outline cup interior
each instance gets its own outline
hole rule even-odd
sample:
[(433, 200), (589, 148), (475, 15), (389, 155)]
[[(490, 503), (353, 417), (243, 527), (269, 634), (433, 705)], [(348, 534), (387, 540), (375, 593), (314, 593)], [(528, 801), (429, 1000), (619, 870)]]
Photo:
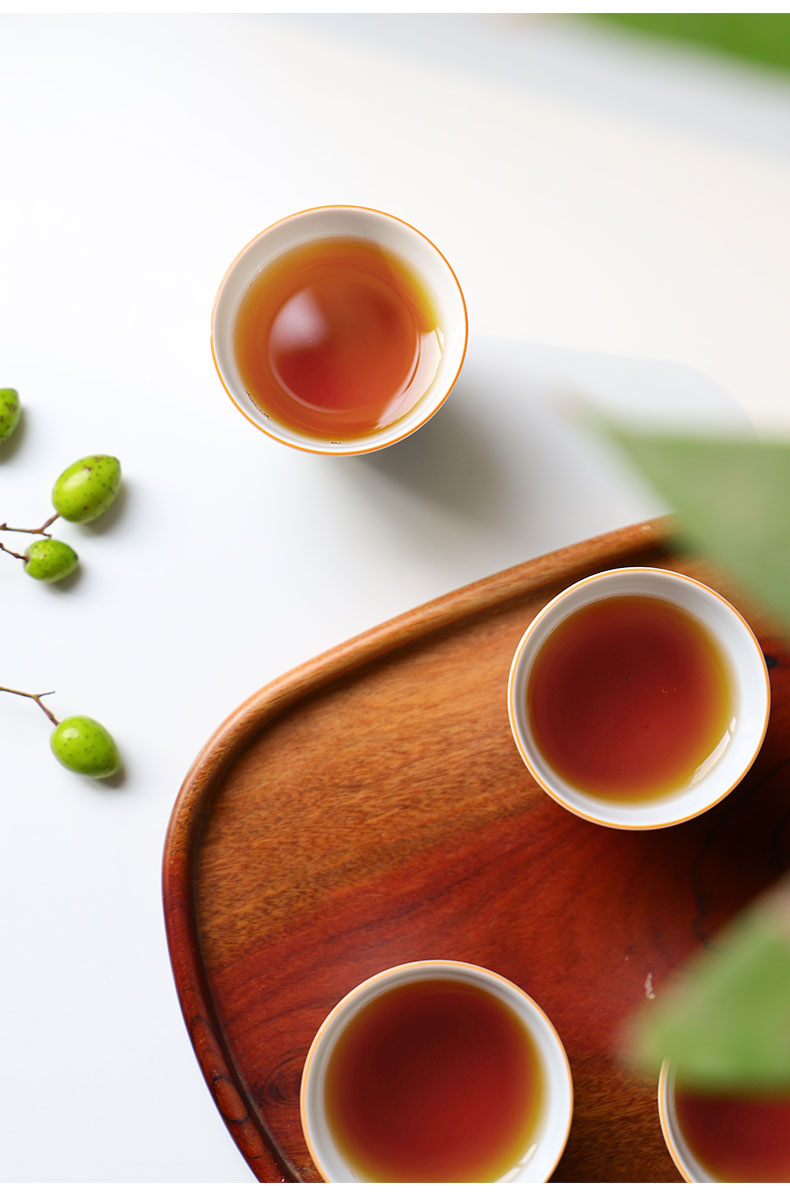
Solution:
[(514, 1169), (501, 1178), (503, 1182), (541, 1182), (547, 1180), (560, 1158), (569, 1132), (573, 1099), (572, 1084), (567, 1057), (557, 1034), (544, 1012), (519, 988), (496, 974), (474, 965), (447, 961), (427, 961), (398, 966), (378, 974), (354, 989), (331, 1011), (316, 1035), (306, 1059), (301, 1088), (301, 1116), (306, 1142), (315, 1163), (324, 1179), (333, 1182), (364, 1182), (364, 1177), (357, 1173), (335, 1141), (324, 1110), (326, 1072), (333, 1049), (346, 1026), (363, 1007), (383, 992), (421, 980), (451, 979), (484, 988), (499, 998), (518, 1015), (535, 1043), (543, 1068), (547, 1093), (537, 1130), (537, 1140)]
[[(464, 359), (467, 340), (467, 316), (463, 295), (454, 273), (443, 255), (422, 233), (396, 217), (372, 209), (349, 206), (320, 207), (292, 215), (264, 230), (241, 251), (229, 268), (219, 288), (212, 317), (212, 347), (217, 370), (224, 387), (238, 408), (260, 429), (288, 445), (325, 454), (359, 454), (381, 449), (411, 434), (437, 411), (452, 389)], [(431, 383), (412, 409), (392, 424), (351, 439), (330, 440), (293, 429), (260, 409), (252, 400), (243, 383), (236, 361), (233, 342), (235, 323), (241, 301), (256, 276), (285, 252), (312, 241), (334, 237), (349, 237), (373, 242), (401, 259), (420, 280), (437, 311), (443, 343), (439, 365)]]
[[(758, 752), (766, 731), (770, 701), (770, 685), (762, 650), (747, 622), (727, 600), (702, 583), (674, 572), (648, 567), (615, 569), (585, 578), (559, 594), (534, 618), (517, 647), (511, 667), (508, 690), (508, 710), (512, 732), (523, 761), (541, 787), (566, 808), (591, 821), (613, 827), (636, 829), (663, 827), (695, 817), (724, 797), (745, 775)], [(567, 781), (547, 762), (536, 742), (527, 709), (527, 690), (533, 662), (550, 633), (572, 613), (589, 604), (616, 595), (641, 595), (658, 597), (685, 610), (704, 625), (717, 643), (729, 670), (733, 694), (733, 714), (727, 738), (690, 785), (648, 801), (629, 803), (590, 794)]]
[(659, 1119), (665, 1142), (675, 1165), (686, 1182), (718, 1182), (700, 1163), (688, 1145), (678, 1125), (674, 1099), (674, 1076), (671, 1066), (665, 1061), (660, 1072), (658, 1090)]

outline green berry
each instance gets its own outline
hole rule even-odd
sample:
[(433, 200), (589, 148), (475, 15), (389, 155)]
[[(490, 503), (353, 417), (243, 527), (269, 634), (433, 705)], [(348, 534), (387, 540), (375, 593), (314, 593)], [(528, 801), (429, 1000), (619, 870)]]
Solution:
[(91, 455), (77, 461), (65, 470), (57, 479), (52, 491), (52, 500), (57, 513), (68, 521), (77, 522), (89, 522), (99, 517), (111, 506), (119, 491), (121, 480), (121, 467), (117, 458), (109, 455)]
[(68, 544), (54, 539), (42, 539), (34, 542), (25, 550), (24, 563), (25, 571), (35, 579), (46, 582), (57, 582), (72, 574), (78, 563), (78, 556)]
[(117, 773), (121, 766), (121, 758), (113, 737), (100, 723), (84, 715), (74, 715), (61, 721), (51, 735), (50, 742), (53, 753), (59, 762), (68, 769), (95, 778), (105, 778)]
[(14, 388), (2, 388), (0, 392), (0, 443), (9, 439), (16, 429), (19, 423), (21, 415), (21, 410), (18, 393)]

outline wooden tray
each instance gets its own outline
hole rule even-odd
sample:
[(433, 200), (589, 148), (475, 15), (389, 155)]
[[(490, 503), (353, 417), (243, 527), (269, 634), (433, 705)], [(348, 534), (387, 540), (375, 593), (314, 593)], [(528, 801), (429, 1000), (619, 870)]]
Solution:
[(169, 826), (164, 857), (164, 906), (171, 958), (182, 1009), (200, 1066), (235, 1142), (260, 1181), (318, 1180), (301, 1135), (298, 1100), (301, 1069), (311, 1038), (331, 1006), (356, 983), (385, 967), (418, 958), (465, 959), (498, 971), (530, 992), (555, 1023), (569, 1055), (576, 1095), (572, 1130), (555, 1178), (566, 1181), (678, 1181), (661, 1138), (653, 1083), (635, 1078), (619, 1064), (614, 1043), (618, 1025), (629, 1010), (661, 990), (666, 975), (787, 866), (790, 852), (788, 646), (773, 639), (753, 609), (734, 597), (756, 629), (771, 664), (774, 708), (763, 751), (747, 778), (726, 800), (698, 819), (666, 830), (627, 832), (596, 826), (567, 813), (534, 785), (511, 740), (506, 710), (506, 682), (512, 654), (531, 617), (562, 588), (585, 574), (623, 564), (657, 565), (692, 574), (733, 598), (732, 586), (664, 541), (665, 526), (645, 523), (560, 551), (471, 585), (362, 635), (279, 679), (254, 695), (224, 722), (197, 758), (180, 791)]

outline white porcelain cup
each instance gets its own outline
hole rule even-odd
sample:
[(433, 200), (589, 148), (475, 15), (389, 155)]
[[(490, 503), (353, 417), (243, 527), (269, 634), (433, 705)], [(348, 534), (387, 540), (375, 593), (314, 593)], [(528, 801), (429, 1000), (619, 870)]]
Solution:
[(719, 1182), (702, 1165), (690, 1149), (679, 1127), (674, 1098), (674, 1076), (671, 1066), (665, 1060), (660, 1072), (658, 1086), (658, 1100), (659, 1118), (663, 1136), (674, 1163), (686, 1182)]
[[(658, 1111), (662, 1133), (669, 1153), (677, 1169), (686, 1182), (739, 1183), (741, 1187), (764, 1186), (771, 1183), (775, 1186), (787, 1186), (786, 1172), (790, 1147), (790, 1133), (769, 1130), (770, 1142), (763, 1132), (761, 1120), (763, 1109), (759, 1095), (750, 1096), (743, 1090), (710, 1092), (709, 1106), (714, 1107), (721, 1097), (721, 1116), (714, 1128), (715, 1116), (702, 1135), (706, 1138), (705, 1148), (710, 1156), (712, 1141), (720, 1137), (723, 1151), (722, 1162), (729, 1172), (716, 1174), (695, 1151), (688, 1141), (682, 1121), (684, 1114), (678, 1112), (674, 1066), (665, 1059), (660, 1070), (658, 1085)], [(768, 1093), (768, 1106), (787, 1102), (786, 1091), (781, 1091), (776, 1100), (773, 1093)], [(735, 1105), (727, 1105), (732, 1097)]]
[(325, 1110), (325, 1089), (327, 1069), (332, 1052), (345, 1028), (361, 1009), (382, 993), (413, 982), (442, 979), (462, 982), (489, 991), (517, 1014), (535, 1044), (543, 1072), (546, 1094), (543, 1099), (534, 1141), (516, 1166), (497, 1182), (545, 1182), (552, 1173), (563, 1152), (570, 1128), (573, 1104), (573, 1088), (569, 1064), (559, 1036), (544, 1012), (525, 992), (502, 976), (473, 964), (453, 961), (429, 960), (400, 965), (376, 974), (356, 987), (337, 1004), (321, 1025), (308, 1052), (302, 1076), (300, 1104), (303, 1132), (312, 1158), (323, 1179), (330, 1182), (366, 1182), (346, 1157), (334, 1138)]
[[(382, 449), (410, 435), (432, 417), (447, 398), (459, 374), (465, 356), (468, 334), (467, 312), (461, 287), (447, 260), (430, 240), (409, 224), (384, 212), (364, 207), (342, 205), (319, 207), (289, 215), (268, 227), (243, 248), (228, 269), (220, 285), (213, 308), (211, 338), (214, 361), (221, 382), (235, 405), (257, 428), (284, 444), (319, 454), (338, 455), (362, 454)], [(247, 392), (237, 366), (233, 343), (234, 327), (242, 299), (257, 275), (285, 252), (313, 241), (335, 237), (349, 237), (373, 242), (403, 261), (420, 281), (435, 307), (442, 341), (440, 361), (433, 379), (411, 410), (392, 424), (351, 439), (334, 441), (291, 428), (272, 415), (264, 414)]]
[[(562, 806), (587, 820), (610, 827), (629, 829), (651, 829), (673, 825), (697, 816), (724, 798), (745, 776), (759, 752), (767, 727), (770, 708), (770, 683), (763, 653), (751, 628), (739, 612), (717, 592), (694, 579), (660, 568), (638, 567), (605, 571), (578, 581), (552, 599), (530, 623), (514, 654), (508, 681), (508, 711), (512, 733), (520, 755), (535, 781)], [(649, 801), (631, 803), (587, 793), (562, 778), (545, 759), (536, 742), (528, 714), (527, 691), (532, 666), (544, 641), (569, 615), (594, 602), (624, 595), (653, 596), (680, 607), (704, 625), (717, 643), (730, 672), (734, 702), (732, 721), (724, 740), (692, 783)]]

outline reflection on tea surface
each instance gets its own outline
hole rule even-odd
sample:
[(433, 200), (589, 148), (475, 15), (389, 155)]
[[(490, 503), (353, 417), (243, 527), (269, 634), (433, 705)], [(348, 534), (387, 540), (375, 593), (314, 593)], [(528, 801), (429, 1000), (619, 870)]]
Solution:
[(432, 303), (404, 262), (369, 240), (336, 237), (321, 240), (286, 251), (255, 278), (241, 302), (234, 331), (234, 347), (239, 372), (250, 398), (262, 411), (293, 430), (331, 440), (353, 438), (390, 425), (409, 413), (429, 388), (437, 372), (441, 355), (442, 334)]
[(365, 1179), (380, 1182), (494, 1181), (522, 1161), (535, 1138), (545, 1094), (543, 1066), (535, 1044), (518, 1015), (492, 993), (464, 981), (429, 979), (406, 984), (378, 995), (353, 1018), (342, 1033), (329, 1060), (325, 1090), (327, 1118), (349, 1165)]
[(707, 628), (683, 609), (659, 598), (624, 594), (602, 599), (578, 609), (551, 632), (537, 653), (528, 684), (527, 709), (537, 748), (558, 775), (585, 793), (621, 801), (647, 801), (698, 781), (727, 747), (734, 724), (734, 698), (728, 664)]

